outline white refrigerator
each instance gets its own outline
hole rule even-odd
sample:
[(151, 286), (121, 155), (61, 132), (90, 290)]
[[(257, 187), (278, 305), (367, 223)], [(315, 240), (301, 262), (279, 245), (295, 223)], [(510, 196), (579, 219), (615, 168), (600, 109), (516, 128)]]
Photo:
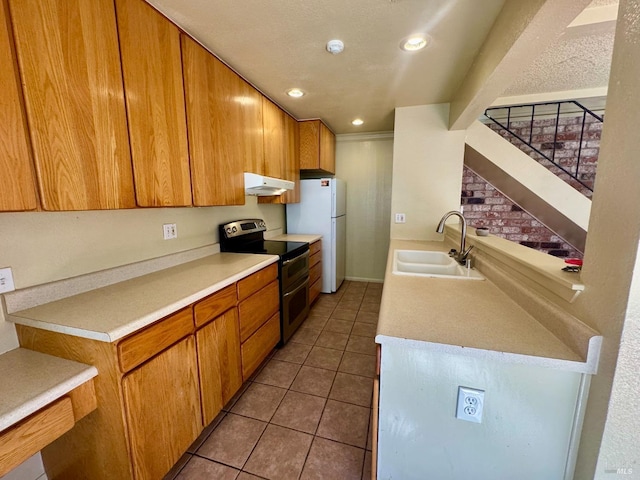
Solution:
[(333, 178), (300, 180), (301, 198), (300, 204), (287, 204), (287, 234), (322, 234), (322, 293), (335, 293), (342, 283), (345, 277), (346, 225), (346, 185), (344, 181)]

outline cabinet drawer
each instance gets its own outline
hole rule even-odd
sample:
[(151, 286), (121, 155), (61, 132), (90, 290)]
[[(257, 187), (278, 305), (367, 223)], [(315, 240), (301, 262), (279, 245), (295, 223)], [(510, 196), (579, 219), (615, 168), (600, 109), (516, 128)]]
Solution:
[(38, 411), (19, 423), (7, 429), (0, 434), (0, 478), (15, 467), (71, 429), (75, 424), (72, 402), (69, 397), (63, 397)]
[(309, 257), (309, 266), (310, 268), (316, 265), (321, 262), (321, 252), (317, 252)]
[(322, 277), (322, 264), (318, 263), (310, 269), (309, 274), (309, 283), (312, 284)]
[(264, 287), (277, 278), (278, 272), (277, 264), (273, 264), (253, 274), (248, 277), (237, 282), (237, 294), (239, 302), (243, 300)]
[(263, 324), (275, 313), (279, 313), (279, 290), (278, 281), (275, 280), (253, 295), (240, 303), (238, 307), (240, 330), (240, 341), (243, 342), (247, 339)]
[(127, 372), (170, 346), (189, 334), (193, 332), (193, 325), (192, 312), (190, 308), (186, 308), (156, 323), (139, 333), (125, 339), (118, 344), (118, 358), (122, 372)]
[(196, 329), (202, 326), (236, 305), (237, 301), (236, 284), (234, 283), (215, 293), (195, 304), (193, 308), (194, 318)]
[(322, 284), (322, 279), (320, 278), (313, 283), (312, 283), (309, 289), (309, 300), (310, 304), (314, 302), (318, 297), (320, 293)]
[(276, 313), (245, 342), (241, 346), (243, 380), (246, 381), (248, 378), (256, 369), (280, 340), (280, 322), (279, 313)]
[(310, 248), (309, 252), (312, 257), (315, 253), (320, 253), (322, 248), (322, 242), (321, 240), (317, 240), (317, 241), (311, 244), (310, 243)]

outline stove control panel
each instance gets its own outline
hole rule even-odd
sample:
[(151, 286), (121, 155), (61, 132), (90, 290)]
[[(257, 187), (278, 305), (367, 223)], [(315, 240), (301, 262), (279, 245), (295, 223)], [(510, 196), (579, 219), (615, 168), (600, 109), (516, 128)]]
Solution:
[(240, 220), (228, 223), (220, 226), (221, 233), (222, 231), (226, 238), (232, 238), (247, 234), (267, 231), (264, 220), (258, 219), (247, 219), (245, 220)]

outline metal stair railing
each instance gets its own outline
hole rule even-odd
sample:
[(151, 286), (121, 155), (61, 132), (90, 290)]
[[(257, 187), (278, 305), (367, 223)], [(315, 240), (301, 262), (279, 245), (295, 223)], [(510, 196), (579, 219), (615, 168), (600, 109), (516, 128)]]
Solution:
[[(579, 171), (585, 133), (585, 126), (595, 121), (603, 123), (603, 118), (576, 101), (571, 101), (539, 103), (487, 108), (483, 114), (502, 129), (530, 148), (581, 185), (592, 193), (594, 189), (580, 178)], [(556, 159), (556, 148), (558, 143), (558, 128), (561, 115), (571, 115), (578, 116), (582, 114), (582, 118), (577, 158), (575, 162), (575, 171), (560, 164)], [(555, 128), (551, 155), (546, 154), (534, 145), (533, 139), (534, 123), (536, 119), (536, 115), (548, 118), (555, 118), (554, 124)], [(516, 122), (524, 122), (523, 118), (527, 118), (529, 123), (529, 139), (527, 140), (511, 128), (512, 118), (517, 118)], [(531, 114), (526, 116), (521, 114), (515, 117), (512, 112), (517, 109), (521, 111), (531, 108)], [(566, 111), (562, 112), (563, 107), (570, 107), (570, 111)], [(592, 117), (593, 121), (587, 121), (588, 116)], [(504, 122), (506, 117), (506, 125)]]

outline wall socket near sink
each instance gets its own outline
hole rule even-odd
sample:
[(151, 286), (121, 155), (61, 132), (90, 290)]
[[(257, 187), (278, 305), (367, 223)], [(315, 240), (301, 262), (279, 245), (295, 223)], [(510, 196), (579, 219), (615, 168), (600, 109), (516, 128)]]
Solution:
[(176, 224), (163, 224), (163, 239), (166, 240), (173, 239), (177, 238), (177, 228)]
[(404, 213), (396, 213), (395, 216), (395, 223), (398, 224), (404, 224), (406, 221), (406, 217)]
[(0, 268), (0, 293), (10, 292), (15, 290), (14, 279), (13, 281), (12, 271), (10, 267)]

